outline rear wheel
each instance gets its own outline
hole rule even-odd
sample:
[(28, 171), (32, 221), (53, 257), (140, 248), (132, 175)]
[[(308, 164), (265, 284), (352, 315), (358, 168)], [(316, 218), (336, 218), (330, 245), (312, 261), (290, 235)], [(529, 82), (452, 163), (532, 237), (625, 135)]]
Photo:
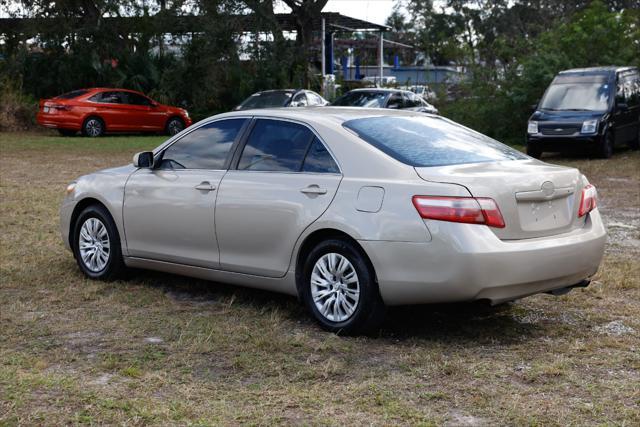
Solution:
[(328, 331), (349, 335), (365, 334), (377, 330), (384, 319), (386, 309), (380, 296), (374, 272), (368, 260), (361, 250), (348, 240), (332, 239), (319, 243), (308, 255), (303, 266), (301, 289), (302, 299), (319, 324)]
[(78, 131), (66, 129), (58, 129), (59, 134), (63, 136), (68, 137), (75, 136), (77, 132)]
[(166, 133), (171, 136), (175, 135), (185, 129), (185, 125), (182, 119), (175, 117), (170, 119), (169, 120), (166, 125)]
[(84, 136), (93, 137), (98, 137), (103, 135), (105, 130), (104, 122), (100, 118), (96, 117), (89, 117), (84, 123), (82, 131)]
[(609, 158), (613, 155), (614, 147), (614, 141), (612, 132), (607, 131), (601, 139), (596, 146), (596, 155), (601, 158)]
[(101, 205), (92, 205), (82, 211), (75, 222), (73, 236), (73, 249), (76, 260), (82, 272), (90, 278), (101, 280), (115, 280), (126, 271), (122, 255), (118, 231), (109, 212)]

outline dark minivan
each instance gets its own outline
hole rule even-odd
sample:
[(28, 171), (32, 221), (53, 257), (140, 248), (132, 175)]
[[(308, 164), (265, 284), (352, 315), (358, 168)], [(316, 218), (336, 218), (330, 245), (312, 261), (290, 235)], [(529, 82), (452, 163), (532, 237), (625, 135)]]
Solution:
[(538, 159), (543, 152), (557, 152), (574, 148), (587, 149), (591, 153), (603, 158), (610, 158), (616, 145), (627, 143), (632, 149), (638, 149), (640, 142), (640, 74), (637, 67), (597, 67), (562, 71), (552, 81), (528, 122), (527, 137), (527, 154)]

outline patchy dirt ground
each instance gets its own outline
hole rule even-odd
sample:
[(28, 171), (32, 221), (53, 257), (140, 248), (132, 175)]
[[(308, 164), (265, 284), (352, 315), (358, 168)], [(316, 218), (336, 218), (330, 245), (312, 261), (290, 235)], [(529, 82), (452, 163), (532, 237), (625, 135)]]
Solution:
[(601, 210), (610, 229), (606, 257), (593, 285), (561, 297), (539, 295), (496, 308), (465, 304), (392, 309), (378, 338), (344, 338), (320, 331), (293, 298), (152, 272), (136, 272), (128, 280), (109, 284), (85, 280), (58, 239), (57, 210), (66, 184), (80, 174), (130, 161), (132, 153), (156, 146), (162, 137), (112, 137), (93, 140), (54, 137), (48, 134), (0, 134), (0, 424), (66, 424), (75, 423), (116, 424), (416, 424), (469, 425), (506, 424), (586, 425), (601, 424), (640, 425), (640, 175), (640, 152), (621, 151), (611, 160), (547, 157), (546, 161), (579, 167), (599, 189)]

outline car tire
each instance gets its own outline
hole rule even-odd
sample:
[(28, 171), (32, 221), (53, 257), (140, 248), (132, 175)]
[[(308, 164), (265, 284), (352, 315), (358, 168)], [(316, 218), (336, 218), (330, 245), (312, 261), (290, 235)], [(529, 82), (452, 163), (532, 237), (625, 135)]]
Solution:
[(73, 253), (82, 272), (91, 279), (110, 281), (122, 277), (126, 269), (122, 255), (118, 231), (110, 214), (102, 205), (91, 205), (84, 209), (79, 215), (73, 226), (72, 243)]
[(75, 136), (77, 132), (77, 131), (66, 129), (58, 129), (58, 131), (61, 136), (70, 137)]
[(613, 132), (607, 131), (597, 144), (596, 147), (596, 153), (597, 157), (605, 159), (611, 158), (613, 154), (614, 149), (614, 145)]
[(634, 151), (640, 149), (640, 125), (635, 139), (630, 142), (629, 143), (629, 148)]
[(84, 136), (91, 137), (99, 137), (104, 135), (105, 129), (105, 125), (103, 120), (98, 117), (90, 117), (85, 120), (82, 128), (82, 132)]
[(302, 265), (302, 276), (299, 275), (301, 296), (308, 309), (322, 328), (328, 331), (344, 335), (368, 334), (378, 330), (384, 319), (386, 309), (379, 292), (377, 281), (372, 265), (362, 250), (350, 241), (339, 239), (329, 239), (321, 242), (310, 251)]
[(542, 155), (543, 151), (540, 148), (536, 147), (532, 147), (531, 145), (527, 145), (526, 150), (527, 155), (536, 159), (540, 159)]
[(173, 117), (168, 120), (166, 125), (165, 128), (166, 133), (170, 136), (173, 136), (185, 129), (185, 124), (183, 120), (177, 117)]

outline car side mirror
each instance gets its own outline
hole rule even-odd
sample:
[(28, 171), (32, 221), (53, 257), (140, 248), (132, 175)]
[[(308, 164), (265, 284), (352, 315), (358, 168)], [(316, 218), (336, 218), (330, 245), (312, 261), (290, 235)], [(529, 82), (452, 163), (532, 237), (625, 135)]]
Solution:
[(531, 111), (536, 111), (538, 107), (538, 103), (533, 103), (535, 104), (531, 104), (530, 107)]
[(134, 155), (133, 160), (133, 165), (138, 168), (153, 168), (153, 160), (154, 160), (152, 152), (141, 152)]

